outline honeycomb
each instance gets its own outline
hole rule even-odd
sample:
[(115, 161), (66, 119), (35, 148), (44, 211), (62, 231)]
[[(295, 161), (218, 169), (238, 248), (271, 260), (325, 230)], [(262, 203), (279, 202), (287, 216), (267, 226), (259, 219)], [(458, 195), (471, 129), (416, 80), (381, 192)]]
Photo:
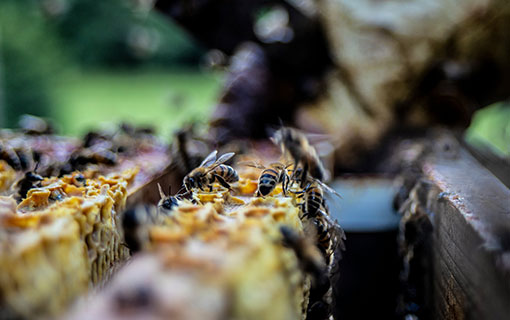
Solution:
[[(168, 146), (149, 134), (137, 135), (130, 132), (118, 133), (113, 137), (109, 136), (93, 147), (97, 151), (116, 149), (126, 145), (124, 152), (117, 152), (115, 164), (91, 163), (61, 177), (54, 176), (69, 162), (84, 143), (72, 138), (49, 135), (26, 135), (18, 131), (0, 130), (0, 148), (4, 150), (0, 158), (0, 267), (2, 271), (0, 278), (0, 319), (55, 318), (61, 314), (80, 296), (84, 295), (90, 288), (100, 288), (129, 256), (129, 252), (122, 239), (119, 214), (125, 209), (127, 201), (136, 201), (150, 187), (153, 180), (165, 174), (170, 161), (167, 150)], [(30, 170), (47, 177), (28, 191), (25, 197), (18, 197), (20, 181)], [(16, 166), (16, 157), (6, 151), (18, 151), (18, 160), (26, 162), (25, 167)], [(34, 154), (38, 154), (36, 162)]]
[(90, 286), (100, 283), (106, 279), (113, 266), (129, 257), (129, 251), (122, 245), (117, 212), (124, 210), (127, 194), (127, 182), (136, 174), (136, 170), (128, 170), (121, 175), (101, 176), (97, 179), (86, 179), (86, 186), (73, 185), (74, 175), (68, 175), (60, 179), (54, 178), (45, 179), (41, 188), (34, 188), (29, 191), (26, 199), (17, 205), (12, 198), (3, 197), (3, 210), (0, 217), (1, 228), (0, 235), (0, 265), (3, 271), (0, 277), (0, 286), (2, 301), (2, 309), (26, 318), (33, 318), (41, 313), (48, 315), (56, 315), (78, 296), (84, 293)]
[(67, 319), (87, 319), (94, 318), (117, 319), (265, 319), (276, 320), (305, 319), (311, 278), (302, 271), (294, 250), (283, 245), (280, 227), (287, 226), (299, 232), (303, 230), (299, 207), (294, 198), (281, 196), (281, 188), (276, 188), (272, 195), (265, 198), (253, 197), (258, 181), (242, 177), (233, 187), (234, 191), (229, 191), (215, 184), (213, 192), (194, 192), (192, 201), (184, 200), (168, 214), (160, 214), (157, 223), (147, 226), (148, 238), (141, 253), (134, 255), (131, 262), (120, 270), (107, 288), (88, 299), (68, 315)]
[(1, 194), (9, 190), (11, 186), (14, 182), (16, 179), (16, 174), (15, 170), (10, 167), (4, 160), (0, 160), (0, 194)]

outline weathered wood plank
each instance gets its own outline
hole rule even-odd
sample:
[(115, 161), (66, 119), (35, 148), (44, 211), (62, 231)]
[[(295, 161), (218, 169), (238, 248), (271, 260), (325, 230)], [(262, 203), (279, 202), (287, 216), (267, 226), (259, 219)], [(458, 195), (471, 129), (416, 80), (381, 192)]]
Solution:
[[(405, 213), (403, 220), (401, 233), (405, 239), (403, 247), (406, 256), (411, 260), (430, 259), (431, 264), (421, 264), (422, 271), (410, 262), (410, 275), (423, 271), (432, 275), (432, 285), (415, 283), (410, 284), (410, 288), (421, 288), (427, 292), (418, 292), (416, 301), (423, 306), (416, 314), (437, 319), (507, 319), (510, 314), (510, 219), (510, 190), (488, 170), (479, 163), (466, 150), (462, 150), (454, 157), (444, 157), (436, 156), (425, 161), (423, 166), (424, 178), (417, 183), (403, 209)], [(419, 239), (430, 237), (430, 242), (425, 244), (431, 249), (425, 251), (426, 257), (413, 254)], [(426, 217), (433, 227), (429, 230), (417, 228), (417, 217)], [(417, 230), (418, 236), (411, 237), (409, 231), (412, 227)], [(414, 299), (408, 295), (407, 303)], [(409, 276), (414, 281), (420, 278)]]

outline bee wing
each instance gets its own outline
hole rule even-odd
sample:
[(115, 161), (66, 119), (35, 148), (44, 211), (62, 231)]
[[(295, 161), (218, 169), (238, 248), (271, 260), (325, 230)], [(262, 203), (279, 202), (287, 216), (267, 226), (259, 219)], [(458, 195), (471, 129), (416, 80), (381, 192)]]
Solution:
[(212, 165), (216, 160), (217, 150), (215, 150), (209, 154), (203, 161), (200, 165), (199, 167), (207, 167)]
[(337, 221), (336, 221), (330, 226), (330, 231), (334, 237), (334, 245), (333, 250), (335, 250), (339, 247), (342, 251), (345, 251), (345, 245), (344, 240), (346, 240), (346, 236), (344, 231), (342, 227), (339, 225)]
[(343, 199), (343, 197), (337, 192), (326, 184), (321, 181), (317, 179), (314, 179), (320, 186), (328, 192), (335, 195), (341, 199)]
[(231, 153), (226, 153), (219, 157), (215, 164), (219, 165), (231, 159), (235, 154), (234, 152), (229, 152)]
[(261, 165), (261, 164), (254, 161), (244, 161), (242, 162), (238, 162), (237, 164), (239, 165), (251, 167), (259, 169), (265, 169), (265, 166)]
[(231, 152), (229, 153), (224, 154), (213, 163), (208, 166), (208, 168), (207, 172), (209, 172), (213, 170), (220, 165), (224, 163), (230, 159), (236, 154), (232, 152)]
[(332, 260), (329, 266), (329, 277), (332, 282), (337, 282), (340, 271), (340, 261), (343, 255), (342, 251), (346, 251), (344, 239), (346, 239), (344, 231), (339, 224), (335, 220), (335, 223), (331, 225), (328, 231), (331, 235), (332, 245), (331, 249), (333, 255)]
[(331, 238), (333, 242), (332, 251), (335, 252), (337, 251), (337, 248), (339, 248), (343, 251), (345, 251), (345, 245), (344, 241), (346, 237), (344, 230), (336, 220), (332, 220), (330, 216), (326, 213), (321, 210), (319, 212), (326, 221), (328, 226), (328, 231), (330, 234)]
[(315, 145), (322, 142), (327, 142), (331, 140), (331, 135), (329, 134), (317, 133), (307, 132), (305, 133), (304, 133), (308, 140), (312, 145)]

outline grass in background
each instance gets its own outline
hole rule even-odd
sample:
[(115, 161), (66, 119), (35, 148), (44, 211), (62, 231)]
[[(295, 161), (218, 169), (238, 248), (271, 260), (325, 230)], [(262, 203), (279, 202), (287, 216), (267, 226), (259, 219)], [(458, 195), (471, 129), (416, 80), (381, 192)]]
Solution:
[(60, 126), (61, 132), (65, 135), (82, 135), (89, 129), (122, 121), (145, 125), (154, 125), (161, 136), (167, 136), (182, 125), (193, 121), (206, 122), (217, 99), (221, 83), (221, 75), (191, 71), (159, 72), (150, 71), (98, 72), (75, 73), (64, 76), (58, 83), (53, 91), (55, 106), (53, 110), (55, 122)]
[[(60, 79), (52, 92), (56, 106), (52, 108), (54, 121), (60, 126), (63, 135), (82, 135), (89, 129), (123, 121), (144, 125), (154, 125), (160, 135), (167, 137), (175, 130), (190, 122), (206, 123), (217, 100), (223, 77), (217, 74), (189, 71), (159, 72), (144, 70), (146, 71), (126, 71), (122, 72), (102, 71), (69, 74)], [(466, 135), (467, 140), (475, 144), (488, 144), (500, 155), (510, 156), (510, 103), (498, 103), (481, 110), (476, 113)]]

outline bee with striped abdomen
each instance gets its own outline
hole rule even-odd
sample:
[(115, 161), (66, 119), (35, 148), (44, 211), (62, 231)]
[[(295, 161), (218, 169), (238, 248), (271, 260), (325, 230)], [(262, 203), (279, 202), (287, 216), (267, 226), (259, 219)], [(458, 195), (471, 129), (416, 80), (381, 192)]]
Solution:
[[(320, 230), (318, 226), (317, 228), (318, 233), (320, 238), (318, 242), (328, 246), (328, 252), (334, 252), (337, 246), (339, 245), (344, 248), (343, 240), (345, 240), (345, 234), (343, 230), (337, 222), (332, 220), (330, 216), (325, 202), (323, 188), (332, 193), (340, 197), (340, 195), (326, 185), (316, 180), (312, 180), (304, 190), (297, 192), (298, 196), (303, 198), (302, 209), (303, 214), (301, 218), (307, 218), (317, 220), (322, 226)], [(333, 242), (329, 241), (328, 245), (324, 233), (324, 229)]]
[[(219, 176), (220, 177), (228, 184), (233, 183), (239, 181), (239, 176), (236, 170), (230, 166), (224, 164), (220, 164), (214, 169), (213, 174), (217, 176), (217, 180)], [(228, 188), (230, 187), (228, 187), (222, 184), (224, 186)]]
[(314, 218), (319, 214), (323, 213), (327, 211), (324, 197), (324, 189), (330, 194), (332, 194), (340, 198), (343, 198), (336, 191), (328, 186), (324, 183), (317, 179), (312, 178), (307, 180), (307, 185), (303, 190), (299, 191), (293, 193), (298, 195), (299, 198), (303, 198), (302, 208), (303, 210), (304, 216), (308, 216)]
[(272, 163), (266, 168), (262, 171), (258, 181), (257, 196), (266, 196), (272, 192), (275, 188), (278, 183), (282, 183), (282, 190), (285, 197), (289, 181), (290, 180), (286, 170), (286, 168), (283, 164), (276, 162), (277, 163)]
[(208, 155), (198, 167), (194, 169), (184, 178), (183, 183), (188, 193), (197, 188), (203, 191), (205, 187), (209, 187), (209, 191), (212, 191), (213, 183), (217, 180), (224, 188), (230, 189), (230, 184), (239, 180), (237, 172), (232, 167), (223, 164), (233, 157), (236, 153), (228, 153), (224, 154), (217, 159), (216, 160), (217, 150), (215, 150)]
[(258, 185), (256, 193), (256, 197), (264, 197), (270, 194), (276, 187), (278, 183), (282, 183), (282, 189), (284, 196), (286, 196), (290, 179), (287, 171), (286, 166), (279, 162), (275, 162), (266, 167), (262, 165), (255, 163), (247, 163), (243, 165), (245, 165), (257, 168), (263, 170), (260, 175), (258, 181)]

